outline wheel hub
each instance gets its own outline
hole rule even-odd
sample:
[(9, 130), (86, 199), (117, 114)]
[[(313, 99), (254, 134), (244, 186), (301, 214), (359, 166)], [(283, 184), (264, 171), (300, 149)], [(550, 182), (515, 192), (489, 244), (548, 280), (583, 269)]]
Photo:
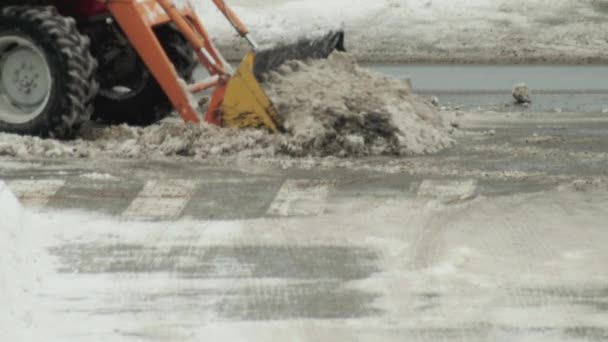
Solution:
[(2, 83), (7, 95), (16, 102), (21, 105), (30, 106), (40, 103), (45, 97), (48, 91), (49, 85), (49, 80), (45, 77), (44, 62), (41, 56), (28, 49), (22, 48), (8, 54), (2, 64)]
[(0, 120), (12, 123), (24, 123), (31, 120), (40, 114), (45, 108), (50, 96), (52, 81), (49, 67), (40, 49), (27, 39), (17, 36), (0, 37)]

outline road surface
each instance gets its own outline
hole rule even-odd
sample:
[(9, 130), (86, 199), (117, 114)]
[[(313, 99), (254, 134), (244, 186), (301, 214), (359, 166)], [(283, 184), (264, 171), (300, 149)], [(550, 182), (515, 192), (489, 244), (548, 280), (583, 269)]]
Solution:
[[(557, 111), (570, 112), (600, 112), (608, 110), (608, 84), (605, 80), (608, 76), (608, 67), (602, 66), (494, 65), (413, 65), (367, 64), (365, 66), (382, 73), (403, 79), (411, 79), (415, 92), (438, 97), (442, 105), (455, 106), (464, 109), (475, 109), (494, 110), (504, 112), (522, 110), (530, 112), (553, 112)], [(512, 87), (520, 83), (526, 83), (532, 91), (534, 102), (527, 108), (513, 106)]]
[(5, 307), (17, 310), (19, 322), (4, 325), (7, 338), (22, 328), (27, 340), (44, 337), (47, 341), (391, 341), (600, 341), (608, 340), (607, 205), (608, 117), (600, 114), (497, 114), (463, 116), (457, 147), (436, 156), (397, 159), (379, 158), (360, 160), (346, 165), (346, 160), (278, 169), (276, 165), (252, 162), (229, 166), (192, 163), (97, 160), (1, 160), (0, 177), (28, 209), (20, 222), (0, 222), (1, 230), (12, 243), (5, 285), (21, 294)]

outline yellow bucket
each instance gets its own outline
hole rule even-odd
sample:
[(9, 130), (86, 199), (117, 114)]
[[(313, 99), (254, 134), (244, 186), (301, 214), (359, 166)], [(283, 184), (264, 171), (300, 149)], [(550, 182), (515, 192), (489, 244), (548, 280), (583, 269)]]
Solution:
[(222, 112), (223, 126), (227, 127), (244, 128), (266, 128), (275, 133), (281, 132), (281, 127), (278, 113), (271, 101), (264, 91), (254, 75), (253, 69), (256, 55), (255, 52), (249, 52), (243, 60), (236, 73), (229, 79), (226, 89), (222, 106)]

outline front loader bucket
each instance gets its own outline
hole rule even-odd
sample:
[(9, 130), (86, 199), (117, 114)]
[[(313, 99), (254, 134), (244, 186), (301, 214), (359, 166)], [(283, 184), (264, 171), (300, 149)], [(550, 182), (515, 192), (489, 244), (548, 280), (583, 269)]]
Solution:
[(344, 32), (332, 32), (318, 39), (302, 39), (293, 44), (285, 44), (248, 53), (243, 60), (237, 71), (229, 80), (226, 88), (222, 106), (222, 124), (226, 127), (247, 128), (266, 128), (275, 133), (283, 131), (281, 120), (278, 113), (270, 100), (260, 85), (260, 81), (264, 74), (277, 68), (287, 61), (292, 60), (321, 59), (326, 58), (335, 50), (344, 51)]
[(276, 133), (281, 131), (281, 126), (278, 114), (272, 103), (260, 85), (254, 74), (255, 53), (251, 52), (246, 55), (237, 71), (230, 79), (227, 84), (222, 105), (222, 123), (224, 127), (247, 128), (267, 128)]
[[(303, 39), (293, 44), (285, 44), (271, 48), (259, 49), (246, 28), (236, 15), (226, 4), (224, 0), (211, 0), (242, 37), (247, 40), (255, 50), (246, 55), (236, 73), (226, 64), (193, 8), (184, 1), (170, 0), (106, 0), (105, 3), (115, 19), (170, 101), (177, 112), (185, 122), (199, 123), (201, 116), (191, 95), (208, 90), (213, 90), (204, 120), (210, 124), (241, 128), (264, 128), (273, 132), (283, 132), (282, 121), (272, 103), (260, 85), (262, 75), (278, 67), (286, 61), (295, 59), (326, 58), (335, 50), (344, 50), (344, 32), (331, 32), (317, 39)], [(209, 77), (194, 84), (185, 84), (176, 71), (175, 66), (156, 35), (154, 28), (166, 24), (174, 25), (188, 42), (207, 71)]]
[(280, 44), (272, 47), (258, 49), (254, 65), (254, 73), (257, 79), (261, 79), (262, 75), (277, 68), (287, 61), (292, 60), (321, 59), (327, 58), (334, 50), (345, 51), (344, 42), (344, 31), (339, 31), (335, 32), (333, 31), (323, 36), (315, 38), (303, 38), (292, 44)]

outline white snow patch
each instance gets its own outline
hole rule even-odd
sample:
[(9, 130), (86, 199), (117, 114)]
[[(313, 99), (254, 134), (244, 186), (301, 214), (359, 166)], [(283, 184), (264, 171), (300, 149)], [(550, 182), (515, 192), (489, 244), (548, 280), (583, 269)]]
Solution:
[(80, 177), (83, 178), (91, 180), (112, 181), (116, 181), (120, 179), (108, 173), (102, 173), (92, 172), (94, 173), (89, 173), (81, 174)]
[(514, 85), (512, 90), (512, 94), (517, 103), (522, 104), (530, 103), (531, 101), (531, 93), (529, 87), (524, 83), (520, 83), (515, 85)]
[(32, 313), (32, 300), (29, 294), (33, 291), (35, 258), (30, 250), (22, 248), (27, 237), (24, 227), (25, 212), (6, 184), (0, 180), (0, 206), (1, 210), (0, 227), (0, 249), (2, 253), (0, 260), (0, 339), (15, 341), (30, 341), (32, 336), (30, 331), (33, 322)]
[[(347, 50), (352, 53), (360, 60), (375, 61), (478, 62), (486, 63), (509, 62), (557, 62), (586, 63), (590, 61), (605, 61), (605, 52), (608, 47), (604, 32), (608, 30), (608, 14), (601, 1), (543, 0), (368, 0), (234, 0), (229, 3), (250, 29), (253, 37), (263, 45), (295, 41), (296, 37), (309, 35), (341, 27), (345, 29)], [(249, 48), (213, 6), (211, 1), (199, 1), (195, 4), (217, 45), (231, 59), (239, 60)]]

